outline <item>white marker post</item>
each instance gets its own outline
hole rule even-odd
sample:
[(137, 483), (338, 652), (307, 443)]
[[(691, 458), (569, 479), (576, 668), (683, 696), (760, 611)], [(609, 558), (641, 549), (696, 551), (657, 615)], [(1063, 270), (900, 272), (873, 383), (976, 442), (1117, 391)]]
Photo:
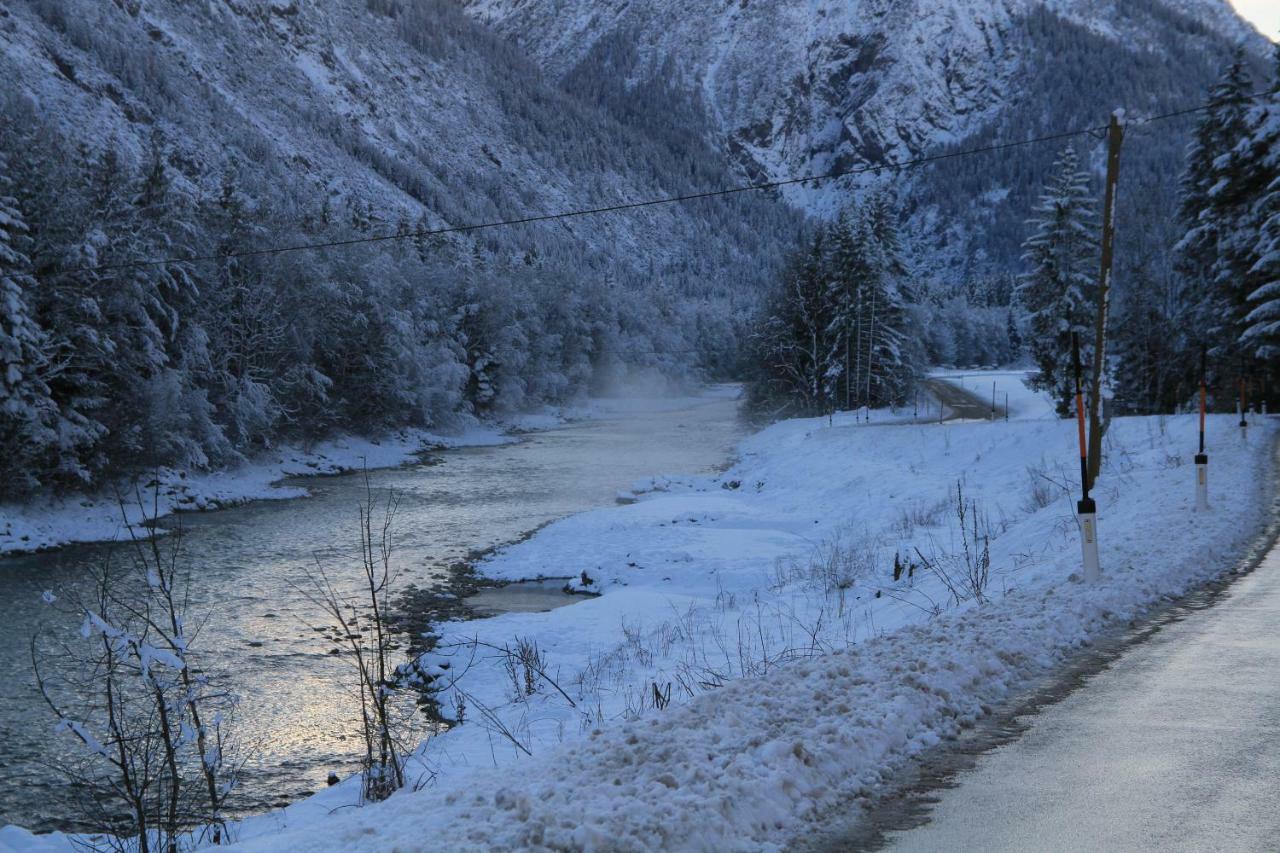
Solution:
[(1207, 456), (1205, 450), (1206, 403), (1207, 393), (1205, 374), (1206, 351), (1202, 346), (1200, 391), (1199, 400), (1199, 453), (1195, 456), (1196, 479), (1196, 512), (1203, 512), (1209, 510), (1207, 483)]
[(1072, 338), (1075, 367), (1076, 405), (1081, 472), (1082, 498), (1077, 505), (1078, 515), (1080, 520), (1083, 563), (1083, 577), (1086, 582), (1098, 582), (1101, 576), (1097, 536), (1097, 517), (1096, 504), (1089, 496), (1089, 484), (1087, 450), (1081, 374), (1082, 370), (1079, 352), (1078, 333), (1073, 333)]

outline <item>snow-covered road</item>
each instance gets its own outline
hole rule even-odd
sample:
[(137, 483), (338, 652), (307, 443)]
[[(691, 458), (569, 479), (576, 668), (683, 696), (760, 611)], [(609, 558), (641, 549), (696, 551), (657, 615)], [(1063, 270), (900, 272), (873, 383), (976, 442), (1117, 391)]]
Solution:
[(974, 769), (957, 778), (958, 785), (942, 793), (929, 822), (915, 829), (890, 835), (888, 849), (899, 851), (976, 850), (1276, 850), (1280, 838), (1280, 662), (1280, 546), (1251, 573), (1231, 586), (1213, 607), (1191, 611), (1125, 652), (1109, 667), (1058, 704), (1045, 709), (1021, 738), (980, 758)]

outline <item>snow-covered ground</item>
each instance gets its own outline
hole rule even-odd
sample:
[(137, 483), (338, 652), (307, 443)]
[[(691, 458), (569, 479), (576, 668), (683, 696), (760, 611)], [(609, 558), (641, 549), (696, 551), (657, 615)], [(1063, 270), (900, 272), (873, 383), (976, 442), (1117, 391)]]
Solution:
[[(441, 697), (446, 710), (464, 706), (463, 724), (421, 746), (410, 775), (432, 781), (379, 805), (353, 809), (355, 779), (237, 828), (246, 849), (733, 849), (782, 847), (825, 809), (849, 809), (893, 767), (969, 726), (1018, 685), (1053, 666), (1098, 633), (1225, 570), (1260, 528), (1271, 483), (1272, 425), (1260, 424), (1243, 438), (1228, 415), (1210, 421), (1212, 513), (1193, 514), (1195, 420), (1189, 417), (1122, 418), (1112, 425), (1098, 498), (1104, 581), (1094, 586), (1078, 582), (1074, 423), (1036, 416), (1034, 394), (1016, 404), (1021, 419), (982, 423), (872, 425), (820, 419), (783, 421), (743, 441), (738, 463), (718, 477), (660, 478), (637, 485), (635, 503), (571, 516), (492, 556), (480, 569), (494, 578), (563, 577), (598, 596), (546, 613), (518, 613), (440, 626), (440, 650), (423, 663), (450, 685)], [(966, 538), (971, 559), (990, 545), (990, 578), (977, 592), (964, 581)], [(501, 652), (521, 640), (537, 646), (541, 658), (531, 675)], [(28, 850), (62, 845), (9, 827), (0, 840)], [(965, 535), (960, 532), (957, 488), (966, 507)]]

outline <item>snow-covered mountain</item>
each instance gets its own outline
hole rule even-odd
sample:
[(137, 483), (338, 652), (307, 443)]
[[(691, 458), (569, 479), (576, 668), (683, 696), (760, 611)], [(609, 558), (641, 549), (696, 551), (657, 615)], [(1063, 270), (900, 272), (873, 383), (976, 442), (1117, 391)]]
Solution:
[[(434, 228), (654, 196), (718, 182), (721, 177), (707, 151), (674, 149), (556, 87), (514, 49), (462, 15), (453, 4), (431, 0), (201, 0), (24, 0), (0, 8), (0, 66), (7, 102), (28, 101), (40, 117), (93, 150), (110, 141), (135, 162), (143, 158), (157, 132), (174, 150), (169, 159), (198, 190), (210, 191), (226, 168), (245, 174), (251, 191), (289, 196), (301, 216), (327, 206), (339, 215), (360, 206), (389, 231), (400, 218)], [(602, 218), (486, 234), (475, 240), (484, 252), (520, 258), (528, 252), (579, 261), (604, 251), (624, 269), (642, 269), (703, 294), (718, 287), (706, 254), (717, 251), (702, 237), (716, 211), (660, 208), (623, 220)], [(737, 213), (716, 222), (717, 244), (756, 253), (763, 224), (778, 225), (762, 199), (741, 199), (719, 206)], [(456, 245), (470, 252), (472, 239), (458, 238)]]
[[(573, 89), (582, 79), (611, 78), (629, 90), (657, 77), (689, 90), (705, 110), (715, 141), (739, 169), (757, 179), (781, 179), (906, 159), (973, 140), (1017, 138), (1101, 123), (1113, 107), (1151, 113), (1199, 103), (1207, 86), (1238, 42), (1262, 56), (1264, 41), (1222, 0), (897, 0), (778, 2), (747, 0), (465, 0), (469, 13), (502, 32)], [(955, 234), (972, 253), (980, 248), (964, 238), (991, 221), (1006, 233), (983, 233), (981, 250), (1007, 266), (1016, 255), (1022, 216), (1057, 150), (1053, 146), (1017, 151), (937, 169), (914, 181), (908, 205), (921, 207), (938, 235)], [(1130, 146), (1138, 174), (1158, 161), (1158, 191), (1164, 194), (1181, 163), (1182, 127), (1147, 146)], [(854, 179), (787, 187), (786, 198), (804, 209), (828, 215), (846, 201)], [(967, 171), (977, 171), (984, 180), (964, 181)]]
[[(634, 378), (697, 379), (727, 372), (735, 362), (742, 321), (803, 227), (800, 214), (763, 194), (395, 241), (377, 240), (392, 233), (459, 227), (723, 187), (734, 175), (691, 117), (660, 128), (563, 89), (511, 45), (444, 0), (21, 0), (0, 5), (0, 279), (26, 338), (4, 375), (20, 377), (22, 401), (0, 419), (0, 494), (56, 484), (84, 487), (133, 466), (217, 466), (274, 443), (283, 434), (312, 437), (342, 430), (368, 433), (556, 402)], [(179, 266), (146, 262), (336, 242), (340, 247)], [(668, 116), (695, 116), (675, 90), (655, 95)], [(145, 265), (99, 276), (107, 262)], [(75, 369), (46, 369), (71, 359)]]

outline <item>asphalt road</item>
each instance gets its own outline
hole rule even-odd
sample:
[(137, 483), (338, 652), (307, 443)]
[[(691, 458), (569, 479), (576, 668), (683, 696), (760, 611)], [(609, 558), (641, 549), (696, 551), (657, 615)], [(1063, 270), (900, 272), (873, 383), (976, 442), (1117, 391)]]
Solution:
[(1164, 626), (1149, 639), (1128, 648), (1109, 666), (1060, 702), (1042, 709), (1021, 737), (982, 756), (940, 794), (927, 822), (913, 829), (888, 833), (884, 849), (896, 851), (1280, 851), (1280, 551), (1278, 547), (1250, 574), (1229, 587), (1215, 604)]
[[(949, 412), (945, 420), (971, 419), (976, 420), (990, 420), (992, 415), (990, 400), (984, 400), (972, 391), (957, 386), (953, 383), (937, 379), (925, 379), (924, 384), (929, 391), (945, 405)], [(1004, 418), (1004, 408), (1000, 405), (996, 410), (996, 417)]]

